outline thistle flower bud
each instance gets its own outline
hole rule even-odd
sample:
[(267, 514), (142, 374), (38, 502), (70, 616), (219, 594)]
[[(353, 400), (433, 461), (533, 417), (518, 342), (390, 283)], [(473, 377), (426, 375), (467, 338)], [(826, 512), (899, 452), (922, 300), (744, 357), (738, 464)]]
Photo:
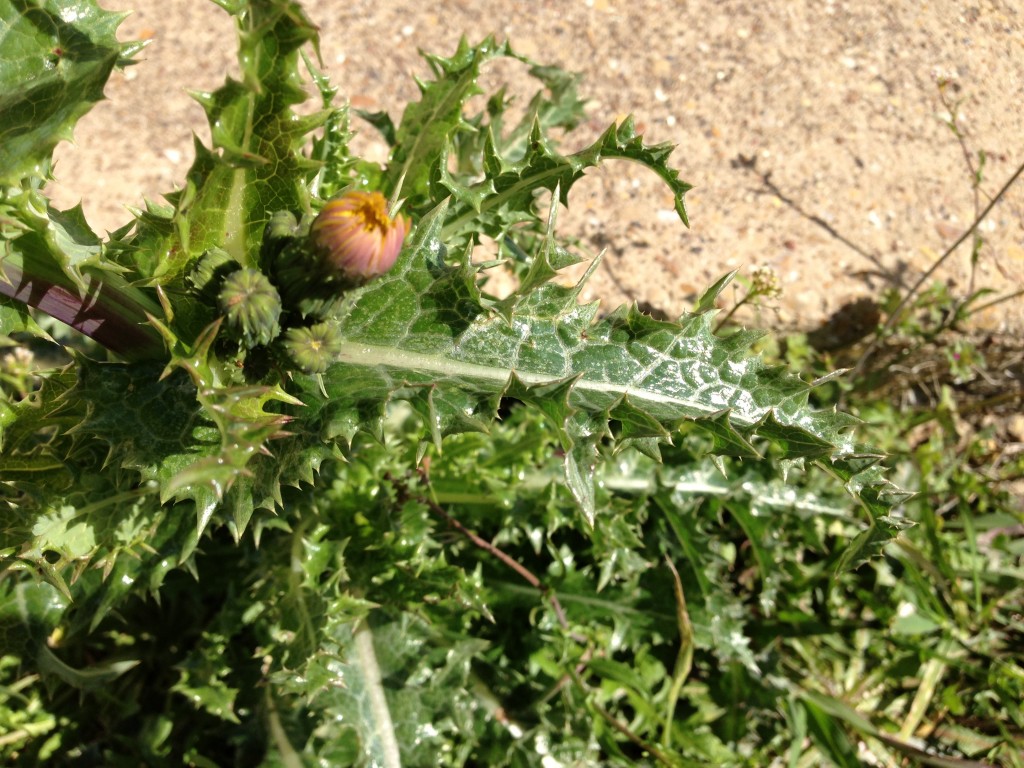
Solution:
[(222, 249), (214, 247), (206, 250), (194, 265), (185, 278), (197, 297), (204, 301), (216, 301), (226, 276), (240, 269), (240, 264)]
[(272, 214), (264, 230), (264, 235), (260, 251), (260, 264), (265, 267), (273, 262), (286, 247), (295, 240), (299, 232), (299, 226), (295, 216), (290, 211), (280, 210)]
[(249, 348), (267, 344), (280, 334), (281, 301), (278, 292), (269, 279), (256, 269), (244, 268), (232, 273), (225, 278), (218, 300), (219, 306), (226, 318), (229, 329)]
[(326, 266), (348, 282), (357, 285), (388, 271), (395, 262), (409, 227), (408, 219), (400, 215), (393, 219), (388, 216), (385, 198), (378, 192), (352, 191), (328, 202), (312, 224), (310, 234), (313, 245), (324, 257)]
[(308, 327), (289, 328), (284, 335), (284, 348), (289, 358), (296, 368), (308, 374), (324, 373), (331, 362), (336, 360), (340, 351), (341, 339), (334, 324), (322, 322)]

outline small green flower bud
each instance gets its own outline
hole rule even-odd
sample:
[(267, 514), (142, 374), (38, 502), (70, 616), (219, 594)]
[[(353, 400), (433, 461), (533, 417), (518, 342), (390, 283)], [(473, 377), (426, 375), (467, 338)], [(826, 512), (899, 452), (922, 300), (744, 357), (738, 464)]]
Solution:
[(352, 191), (328, 202), (312, 224), (310, 234), (312, 245), (323, 255), (327, 267), (349, 284), (358, 285), (386, 272), (394, 265), (409, 227), (408, 219), (400, 215), (392, 219), (388, 216), (386, 200), (379, 192)]
[(281, 301), (278, 292), (269, 279), (256, 269), (244, 268), (236, 271), (225, 278), (218, 300), (220, 309), (226, 318), (229, 330), (240, 339), (245, 347), (250, 349), (257, 346), (267, 344), (280, 334)]
[(195, 294), (204, 300), (211, 301), (216, 299), (225, 277), (240, 268), (238, 262), (233, 259), (222, 249), (214, 247), (206, 250), (193, 266), (187, 276), (187, 280)]
[(273, 212), (265, 228), (263, 240), (261, 246), (261, 265), (265, 267), (274, 261), (287, 246), (297, 240), (300, 233), (300, 229), (295, 216), (287, 210)]
[(284, 210), (273, 212), (266, 226), (265, 233), (265, 240), (278, 240), (290, 238), (295, 236), (298, 226), (296, 218), (290, 211)]
[(297, 369), (309, 374), (323, 373), (331, 363), (336, 360), (340, 352), (342, 340), (334, 323), (322, 322), (308, 327), (289, 328), (284, 335), (284, 348), (289, 358)]

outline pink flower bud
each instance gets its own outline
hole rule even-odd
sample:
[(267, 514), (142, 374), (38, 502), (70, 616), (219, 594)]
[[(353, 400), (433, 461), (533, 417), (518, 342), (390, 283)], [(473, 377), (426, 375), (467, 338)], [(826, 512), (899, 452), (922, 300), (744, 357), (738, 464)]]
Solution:
[(314, 244), (323, 254), (328, 265), (347, 280), (356, 283), (361, 283), (387, 272), (395, 262), (409, 227), (409, 219), (400, 215), (392, 219), (388, 216), (386, 199), (378, 192), (352, 191), (328, 202), (313, 222), (310, 233)]

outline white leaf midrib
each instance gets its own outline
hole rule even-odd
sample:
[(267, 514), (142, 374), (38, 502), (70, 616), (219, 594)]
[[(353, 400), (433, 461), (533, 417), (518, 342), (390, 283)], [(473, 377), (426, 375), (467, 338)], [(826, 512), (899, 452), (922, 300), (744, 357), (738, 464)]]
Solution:
[[(496, 392), (502, 390), (512, 374), (527, 385), (545, 385), (570, 378), (574, 375), (571, 371), (561, 377), (507, 367), (462, 361), (434, 353), (426, 353), (392, 347), (345, 341), (340, 348), (338, 362), (372, 368), (381, 367), (393, 370), (408, 370), (441, 377), (463, 377), (493, 383)], [(574, 383), (574, 390), (581, 393), (626, 396), (634, 403), (649, 403), (681, 410), (685, 409), (698, 411), (710, 415), (722, 411), (720, 407), (689, 398), (675, 396), (647, 388), (636, 387), (626, 384), (589, 379), (584, 372)]]

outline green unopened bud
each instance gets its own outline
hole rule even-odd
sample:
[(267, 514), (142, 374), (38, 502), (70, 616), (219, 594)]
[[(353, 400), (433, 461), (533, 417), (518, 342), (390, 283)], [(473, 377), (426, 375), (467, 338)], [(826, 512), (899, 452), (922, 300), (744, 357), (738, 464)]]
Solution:
[(248, 348), (268, 344), (280, 334), (281, 301), (278, 292), (269, 279), (256, 269), (244, 268), (236, 271), (225, 278), (218, 300), (220, 308), (226, 318), (229, 330)]
[(205, 301), (211, 301), (216, 300), (225, 277), (240, 268), (239, 263), (229, 256), (227, 252), (217, 247), (206, 250), (192, 267), (186, 278), (189, 284), (196, 295)]
[(272, 213), (265, 229), (265, 240), (275, 241), (290, 238), (296, 235), (298, 227), (298, 223), (294, 214), (286, 210), (282, 210)]
[(394, 265), (409, 227), (408, 219), (403, 216), (389, 217), (385, 198), (378, 192), (352, 191), (328, 202), (311, 225), (310, 235), (313, 246), (324, 258), (326, 267), (350, 284), (358, 285), (386, 272)]
[(309, 374), (323, 373), (332, 362), (336, 361), (340, 351), (342, 340), (334, 323), (322, 322), (312, 326), (287, 329), (284, 335), (284, 347), (288, 356), (297, 369)]
[(264, 230), (264, 236), (261, 246), (260, 264), (265, 267), (276, 259), (283, 249), (299, 238), (299, 226), (295, 216), (287, 210), (273, 212)]

